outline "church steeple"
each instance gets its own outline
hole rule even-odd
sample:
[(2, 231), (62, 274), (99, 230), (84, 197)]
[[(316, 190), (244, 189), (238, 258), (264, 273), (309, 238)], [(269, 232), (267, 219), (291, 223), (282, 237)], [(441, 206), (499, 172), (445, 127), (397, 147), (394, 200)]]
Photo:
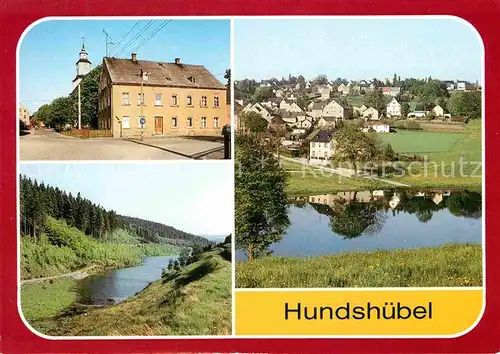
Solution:
[(83, 37), (82, 39), (82, 47), (80, 52), (78, 61), (76, 63), (76, 76), (74, 80), (73, 81), (73, 89), (78, 85), (85, 75), (87, 75), (91, 70), (91, 63), (89, 59), (88, 58), (88, 54), (85, 48), (85, 42)]

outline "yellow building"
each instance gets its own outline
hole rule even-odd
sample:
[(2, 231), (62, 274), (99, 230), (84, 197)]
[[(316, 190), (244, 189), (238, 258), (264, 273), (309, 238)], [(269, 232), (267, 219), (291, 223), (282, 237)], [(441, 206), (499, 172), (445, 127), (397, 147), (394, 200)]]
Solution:
[(23, 122), (26, 126), (29, 126), (30, 124), (30, 114), (28, 110), (21, 104), (19, 106), (19, 120)]
[(138, 60), (134, 52), (130, 60), (104, 57), (99, 84), (99, 129), (107, 129), (112, 131), (113, 137), (120, 137), (139, 136), (141, 132), (141, 116), (145, 122), (142, 127), (144, 136), (152, 136), (159, 135), (166, 136), (221, 135), (221, 130), (224, 125), (229, 123), (226, 101), (226, 87), (217, 80), (207, 69), (200, 65), (182, 64), (178, 57), (171, 63)]

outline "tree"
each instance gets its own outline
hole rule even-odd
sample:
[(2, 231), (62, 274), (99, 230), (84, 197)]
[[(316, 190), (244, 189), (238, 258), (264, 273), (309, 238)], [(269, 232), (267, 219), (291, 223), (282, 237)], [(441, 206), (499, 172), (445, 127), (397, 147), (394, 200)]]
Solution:
[(358, 171), (358, 164), (364, 162), (372, 160), (375, 158), (377, 152), (374, 141), (371, 139), (356, 126), (349, 124), (337, 131), (334, 137), (336, 146), (334, 157), (335, 162), (347, 161), (351, 163), (356, 175)]
[(395, 157), (396, 156), (394, 151), (391, 145), (392, 144), (387, 144), (387, 145), (384, 151), (384, 159), (387, 161), (394, 161)]
[(386, 99), (381, 90), (374, 90), (365, 95), (365, 104), (370, 107), (370, 106), (376, 109), (381, 113), (386, 109), (387, 100)]
[(226, 99), (227, 102), (231, 102), (231, 69), (226, 69), (224, 77), (227, 80), (226, 85), (226, 90), (227, 94)]
[(256, 89), (251, 98), (251, 101), (254, 103), (268, 101), (269, 99), (274, 97), (274, 94), (271, 87), (260, 87)]
[(280, 167), (279, 162), (274, 156), (270, 144), (257, 135), (238, 135), (236, 139), (235, 162), (236, 169), (235, 174), (235, 235), (236, 246), (240, 249), (247, 250), (249, 261), (253, 261), (255, 257), (267, 251), (271, 244), (280, 240), (289, 224), (287, 209), (288, 200), (284, 190), (287, 179), (287, 175), (284, 169)]
[(407, 118), (408, 114), (410, 110), (410, 107), (408, 103), (407, 102), (403, 102), (401, 105), (401, 117), (403, 118)]
[[(81, 88), (81, 121), (82, 127), (87, 127), (98, 128), (98, 89), (101, 70), (101, 66), (98, 66), (89, 72), (82, 80), (80, 84)], [(71, 93), (70, 98), (73, 108), (74, 115), (71, 123), (76, 125), (77, 119), (78, 90), (76, 89)]]
[(241, 113), (240, 116), (241, 121), (244, 125), (245, 129), (253, 133), (261, 133), (267, 130), (268, 124), (268, 122), (258, 113), (252, 111), (250, 112)]
[(463, 116), (468, 117), (472, 119), (476, 119), (481, 118), (482, 114), (482, 100), (480, 91), (472, 91), (468, 92), (459, 92), (452, 94), (448, 102), (448, 108), (453, 116)]
[(385, 214), (380, 212), (376, 204), (371, 202), (363, 203), (356, 200), (354, 195), (354, 199), (346, 203), (336, 200), (335, 213), (330, 219), (330, 226), (333, 232), (342, 236), (346, 239), (356, 238), (366, 231), (368, 233), (374, 234), (381, 229), (385, 221)]
[(325, 85), (328, 83), (328, 79), (326, 75), (325, 74), (321, 74), (312, 80), (312, 84), (313, 86), (320, 85)]

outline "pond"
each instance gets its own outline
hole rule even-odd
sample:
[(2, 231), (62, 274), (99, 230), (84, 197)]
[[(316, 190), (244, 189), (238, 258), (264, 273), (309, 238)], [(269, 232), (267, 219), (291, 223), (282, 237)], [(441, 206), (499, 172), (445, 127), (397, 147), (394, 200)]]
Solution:
[[(288, 211), (290, 224), (283, 237), (269, 248), (271, 255), (280, 256), (306, 257), (358, 251), (370, 251), (380, 249), (406, 249), (440, 245), (452, 243), (471, 243), (480, 244), (482, 240), (482, 199), (480, 193), (463, 190), (402, 190), (353, 191), (291, 198)], [(236, 260), (247, 260), (246, 252), (237, 251)]]
[(170, 259), (176, 259), (178, 256), (159, 256), (157, 257), (148, 257), (144, 259), (143, 263), (137, 266), (112, 270), (88, 277), (79, 281), (78, 289), (79, 287), (80, 302), (93, 305), (105, 305), (118, 303), (139, 292), (145, 288), (149, 283), (160, 279), (162, 271), (167, 266)]

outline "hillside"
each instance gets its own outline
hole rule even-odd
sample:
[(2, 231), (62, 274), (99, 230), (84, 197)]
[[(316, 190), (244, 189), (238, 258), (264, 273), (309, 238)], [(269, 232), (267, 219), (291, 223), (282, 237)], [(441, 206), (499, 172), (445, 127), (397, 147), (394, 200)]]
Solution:
[(199, 260), (160, 280), (152, 283), (144, 290), (120, 304), (104, 308), (71, 307), (55, 319), (59, 323), (47, 334), (61, 336), (101, 336), (134, 335), (148, 336), (159, 335), (231, 335), (231, 313), (232, 303), (231, 298), (232, 268), (224, 248), (230, 249), (230, 245), (219, 245), (204, 253)]
[(101, 206), (83, 197), (78, 193), (76, 197), (56, 187), (49, 186), (21, 175), (20, 182), (20, 224), (21, 234), (37, 238), (42, 234), (46, 215), (58, 220), (64, 220), (69, 226), (74, 227), (93, 238), (102, 240), (121, 228), (143, 243), (161, 243), (182, 246), (188, 246), (194, 244), (208, 245), (212, 243), (208, 240), (160, 223), (117, 214), (114, 210), (107, 210)]

